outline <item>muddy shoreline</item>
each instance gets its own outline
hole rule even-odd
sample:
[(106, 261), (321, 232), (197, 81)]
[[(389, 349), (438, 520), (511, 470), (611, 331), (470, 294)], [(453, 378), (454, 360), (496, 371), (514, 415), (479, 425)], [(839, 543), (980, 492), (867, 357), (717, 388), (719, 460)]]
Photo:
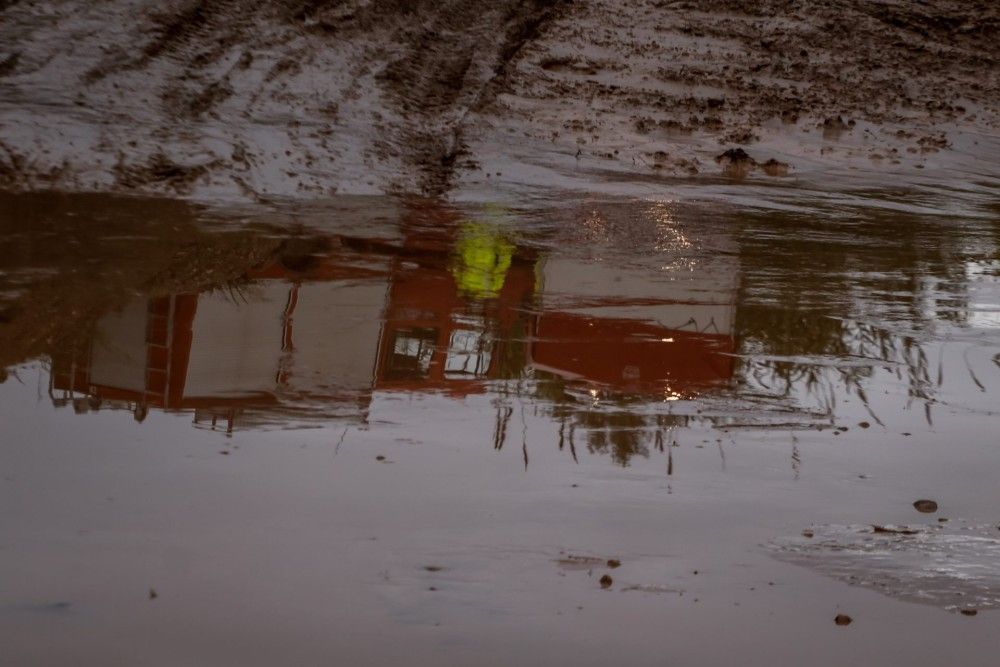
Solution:
[[(339, 194), (419, 193), (480, 200), (522, 194), (535, 187), (586, 189), (596, 180), (645, 180), (668, 192), (678, 180), (696, 184), (720, 177), (737, 181), (945, 188), (997, 182), (996, 154), (1000, 124), (1000, 10), (991, 2), (881, 3), (760, 2), (716, 0), (706, 2), (510, 0), (488, 6), (466, 0), (406, 3), (391, 0), (171, 2), (121, 2), (5, 3), (0, 14), (0, 188), (17, 191), (45, 189), (166, 194), (212, 200), (308, 199)], [(739, 148), (751, 158), (738, 166), (717, 156)]]

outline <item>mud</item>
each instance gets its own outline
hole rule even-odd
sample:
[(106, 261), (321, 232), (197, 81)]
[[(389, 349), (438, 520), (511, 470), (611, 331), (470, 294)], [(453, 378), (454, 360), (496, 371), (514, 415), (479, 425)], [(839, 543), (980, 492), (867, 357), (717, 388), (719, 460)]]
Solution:
[[(697, 179), (723, 174), (762, 179), (924, 186), (994, 180), (1000, 93), (997, 8), (992, 2), (892, 3), (853, 2), (832, 7), (818, 2), (713, 2), (508, 0), (487, 5), (463, 0), (445, 2), (188, 0), (155, 5), (121, 2), (4, 3), (0, 14), (0, 187), (17, 190), (45, 188), (179, 194), (208, 199), (313, 198), (338, 193), (422, 192), (476, 200), (526, 194), (539, 185), (577, 189), (608, 173), (653, 179), (661, 189), (675, 187), (672, 178)], [(749, 173), (713, 163), (716, 154), (743, 148), (764, 167)]]

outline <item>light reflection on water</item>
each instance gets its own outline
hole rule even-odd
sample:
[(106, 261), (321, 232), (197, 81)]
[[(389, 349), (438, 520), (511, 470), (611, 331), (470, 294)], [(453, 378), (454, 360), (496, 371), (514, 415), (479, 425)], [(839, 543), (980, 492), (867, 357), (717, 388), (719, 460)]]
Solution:
[[(968, 580), (941, 566), (933, 582), (921, 575), (929, 555), (967, 569), (995, 557), (996, 545), (965, 529), (995, 525), (997, 505), (995, 424), (1000, 372), (999, 224), (988, 219), (935, 219), (876, 210), (765, 212), (661, 201), (570, 200), (540, 210), (448, 206), (428, 201), (344, 198), (299, 209), (214, 213), (175, 201), (49, 195), (0, 196), (0, 499), (6, 509), (0, 517), (0, 621), (15, 629), (2, 637), (14, 655), (100, 656), (108, 648), (199, 663), (206, 644), (253, 665), (297, 655), (305, 665), (337, 659), (355, 664), (532, 664), (554, 647), (565, 663), (606, 664), (627, 655), (631, 664), (731, 664), (733, 654), (758, 656), (758, 664), (937, 664), (994, 655), (991, 625), (939, 610), (963, 605), (994, 606), (1000, 589), (995, 566)], [(919, 523), (927, 539), (879, 533), (870, 527)], [(843, 610), (856, 618), (850, 639), (831, 620)], [(911, 503), (931, 497), (942, 507), (937, 515), (918, 514)], [(889, 594), (867, 597), (844, 582)]]
[(471, 410), (474, 397), (488, 398), (494, 449), (519, 438), (527, 465), (527, 433), (515, 438), (510, 422), (516, 406), (526, 402), (558, 424), (558, 446), (577, 458), (577, 440), (623, 464), (671, 441), (674, 428), (697, 424), (727, 429), (744, 427), (821, 428), (838, 424), (838, 400), (854, 395), (875, 424), (884, 424), (868, 395), (889, 381), (905, 387), (906, 406), (924, 409), (928, 424), (939, 401), (977, 410), (976, 397), (996, 384), (997, 227), (983, 222), (961, 224), (870, 212), (816, 220), (798, 215), (699, 209), (668, 202), (590, 201), (551, 210), (459, 209), (428, 201), (348, 201), (296, 218), (220, 220), (176, 202), (30, 196), (9, 199), (3, 223), (4, 365), (43, 360), (52, 404), (82, 413), (115, 409), (143, 421), (151, 409), (190, 414), (195, 427), (229, 433), (241, 429), (314, 426), (331, 419), (366, 425), (375, 396), (440, 394)]

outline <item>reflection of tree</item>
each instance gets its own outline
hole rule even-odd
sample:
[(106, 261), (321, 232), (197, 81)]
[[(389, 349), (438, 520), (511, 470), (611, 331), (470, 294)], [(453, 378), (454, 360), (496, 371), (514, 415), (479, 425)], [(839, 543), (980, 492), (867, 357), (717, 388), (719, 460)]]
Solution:
[(814, 396), (832, 415), (834, 395), (832, 383), (838, 382), (868, 405), (864, 387), (877, 367), (892, 367), (908, 382), (910, 399), (931, 401), (935, 387), (922, 341), (942, 323), (964, 324), (969, 306), (963, 247), (974, 233), (938, 219), (869, 211), (862, 217), (845, 218), (765, 214), (744, 216), (740, 236), (741, 283), (737, 312), (741, 381), (780, 397)]
[[(554, 374), (535, 371), (533, 382), (517, 384), (514, 390), (527, 393), (531, 400), (540, 403), (546, 413), (559, 424), (557, 446), (560, 451), (567, 451), (574, 460), (578, 459), (577, 443), (581, 434), (587, 451), (593, 454), (609, 455), (615, 463), (626, 467), (634, 456), (648, 458), (652, 450), (663, 452), (674, 428), (688, 425), (693, 418), (687, 414), (663, 414), (650, 410), (650, 397), (645, 395), (599, 394), (600, 398), (596, 400), (588, 394), (581, 396), (572, 383)], [(497, 430), (501, 443), (506, 431)], [(500, 417), (502, 410), (498, 415), (498, 425), (505, 424)]]
[(590, 453), (610, 454), (613, 461), (625, 466), (633, 455), (645, 457), (649, 456), (648, 442), (652, 439), (652, 434), (646, 430), (648, 418), (644, 415), (623, 411), (604, 412), (600, 411), (582, 411), (576, 415), (579, 424), (587, 429), (587, 446)]

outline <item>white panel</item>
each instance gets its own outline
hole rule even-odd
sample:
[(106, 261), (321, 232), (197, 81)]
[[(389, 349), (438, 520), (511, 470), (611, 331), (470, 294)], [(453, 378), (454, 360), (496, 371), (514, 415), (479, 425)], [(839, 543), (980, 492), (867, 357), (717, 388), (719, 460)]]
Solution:
[(90, 379), (92, 383), (120, 389), (143, 391), (145, 387), (146, 353), (146, 336), (148, 305), (147, 299), (137, 299), (127, 304), (121, 311), (105, 315), (99, 320), (93, 344), (91, 359)]
[(293, 331), (294, 355), (288, 370), (290, 389), (312, 393), (324, 393), (333, 388), (361, 389), (370, 387), (373, 383), (388, 285), (386, 280), (360, 282), (344, 281), (303, 284), (299, 290), (298, 300), (293, 316)]
[(186, 398), (205, 397), (232, 397), (275, 390), (282, 354), (282, 337), (283, 317), (291, 288), (290, 284), (274, 281), (249, 286), (235, 299), (227, 290), (200, 295), (193, 327), (193, 340), (184, 393)]

